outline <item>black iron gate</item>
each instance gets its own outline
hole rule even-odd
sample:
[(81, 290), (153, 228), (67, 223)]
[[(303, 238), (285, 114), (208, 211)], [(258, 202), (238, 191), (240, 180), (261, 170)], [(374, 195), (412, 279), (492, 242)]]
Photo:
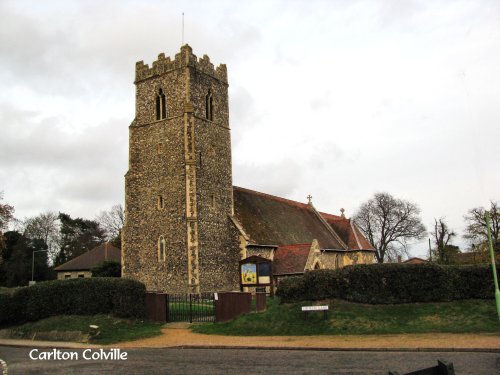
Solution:
[(214, 293), (201, 293), (199, 294), (168, 294), (166, 303), (167, 313), (167, 322), (215, 322), (215, 302)]

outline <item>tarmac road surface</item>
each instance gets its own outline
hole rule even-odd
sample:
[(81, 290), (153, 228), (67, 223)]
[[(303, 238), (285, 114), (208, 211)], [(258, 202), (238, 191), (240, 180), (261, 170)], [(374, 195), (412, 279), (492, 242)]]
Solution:
[[(61, 352), (77, 353), (79, 360), (30, 360), (30, 352), (34, 348), (0, 346), (0, 358), (8, 364), (8, 375), (43, 374), (117, 374), (121, 375), (136, 374), (222, 374), (226, 375), (239, 374), (264, 374), (268, 375), (281, 374), (386, 374), (389, 370), (404, 373), (437, 365), (437, 359), (453, 362), (456, 374), (482, 374), (489, 375), (500, 374), (500, 353), (476, 352), (405, 352), (343, 351), (244, 349), (179, 349), (175, 348), (159, 349), (146, 348), (136, 349), (121, 349), (127, 353), (127, 359), (122, 361), (112, 360), (82, 360), (83, 349), (61, 349)], [(39, 355), (43, 352), (52, 352), (54, 348), (38, 348), (34, 354)], [(93, 352), (100, 350), (93, 348)]]

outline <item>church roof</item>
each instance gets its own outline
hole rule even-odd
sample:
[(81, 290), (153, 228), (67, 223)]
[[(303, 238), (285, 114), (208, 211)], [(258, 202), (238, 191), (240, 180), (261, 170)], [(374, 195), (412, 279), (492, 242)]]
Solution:
[(349, 250), (374, 250), (374, 248), (364, 236), (356, 225), (351, 220), (344, 217), (325, 213), (321, 212), (321, 215), (347, 245)]
[(266, 245), (282, 245), (312, 243), (313, 239), (317, 240), (321, 248), (336, 249), (346, 249), (318, 216), (312, 205), (302, 203), (239, 187), (233, 187), (235, 216), (248, 236), (251, 243)]
[(74, 258), (63, 264), (55, 268), (56, 271), (78, 271), (89, 270), (101, 262), (106, 260), (111, 261), (121, 262), (121, 250), (107, 243), (104, 243), (86, 252), (79, 256)]
[(304, 273), (305, 268), (309, 254), (311, 250), (311, 242), (306, 244), (300, 244), (280, 246), (274, 255), (273, 266), (273, 274), (278, 275), (295, 274)]

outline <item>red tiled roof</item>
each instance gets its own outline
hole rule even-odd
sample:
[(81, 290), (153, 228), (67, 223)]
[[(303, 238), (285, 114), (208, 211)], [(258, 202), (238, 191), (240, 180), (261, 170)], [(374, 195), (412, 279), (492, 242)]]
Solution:
[(303, 273), (305, 268), (311, 247), (310, 243), (306, 244), (300, 244), (281, 246), (275, 252), (273, 263), (273, 274), (276, 275)]
[(402, 262), (402, 263), (409, 264), (415, 264), (428, 263), (428, 260), (423, 259), (418, 257), (412, 257)]
[(359, 229), (351, 220), (344, 217), (329, 214), (321, 212), (322, 216), (348, 246), (349, 250), (374, 250), (374, 248), (368, 241), (364, 236)]
[(89, 270), (95, 266), (99, 263), (106, 260), (112, 261), (116, 261), (121, 263), (121, 250), (107, 243), (100, 245), (89, 251), (55, 268), (56, 271), (74, 271)]
[(281, 245), (299, 243), (310, 243), (317, 238), (320, 247), (332, 249), (344, 249), (344, 248), (316, 214), (310, 205), (238, 187), (233, 187), (235, 216), (249, 237), (251, 242), (257, 244)]
[[(452, 259), (454, 263), (461, 264), (466, 264), (487, 263), (491, 263), (490, 255), (488, 251), (482, 252), (465, 252), (452, 255)], [(496, 261), (500, 261), (500, 254), (496, 254), (495, 257)]]

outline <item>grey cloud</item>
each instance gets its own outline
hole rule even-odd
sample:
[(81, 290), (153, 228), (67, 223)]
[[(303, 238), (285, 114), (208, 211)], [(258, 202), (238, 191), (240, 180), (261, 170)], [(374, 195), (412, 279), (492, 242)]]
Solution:
[(3, 105), (0, 109), (0, 122), (2, 126), (2, 137), (0, 137), (0, 179), (3, 189), (13, 198), (12, 203), (23, 211), (31, 212), (34, 206), (46, 209), (69, 211), (68, 206), (74, 207), (80, 205), (83, 212), (78, 215), (92, 215), (105, 204), (123, 202), (123, 177), (127, 167), (127, 159), (128, 119), (111, 119), (77, 133), (67, 133), (60, 128), (57, 118), (38, 119), (37, 113), (13, 109)]
[(37, 113), (30, 111), (16, 110), (3, 104), (0, 108), (0, 121), (2, 125), (2, 138), (0, 138), (0, 166), (7, 168), (34, 167), (50, 167), (56, 165), (60, 168), (80, 168), (85, 167), (94, 168), (105, 163), (111, 164), (121, 161), (120, 164), (125, 164), (126, 157), (127, 129), (128, 119), (111, 119), (97, 126), (88, 128), (81, 133), (67, 133), (60, 128), (58, 118), (37, 119)]
[(246, 163), (235, 163), (233, 166), (234, 184), (243, 187), (274, 195), (285, 197), (291, 196), (302, 180), (302, 168), (296, 161), (289, 159), (276, 162), (270, 162), (264, 165), (258, 165)]

